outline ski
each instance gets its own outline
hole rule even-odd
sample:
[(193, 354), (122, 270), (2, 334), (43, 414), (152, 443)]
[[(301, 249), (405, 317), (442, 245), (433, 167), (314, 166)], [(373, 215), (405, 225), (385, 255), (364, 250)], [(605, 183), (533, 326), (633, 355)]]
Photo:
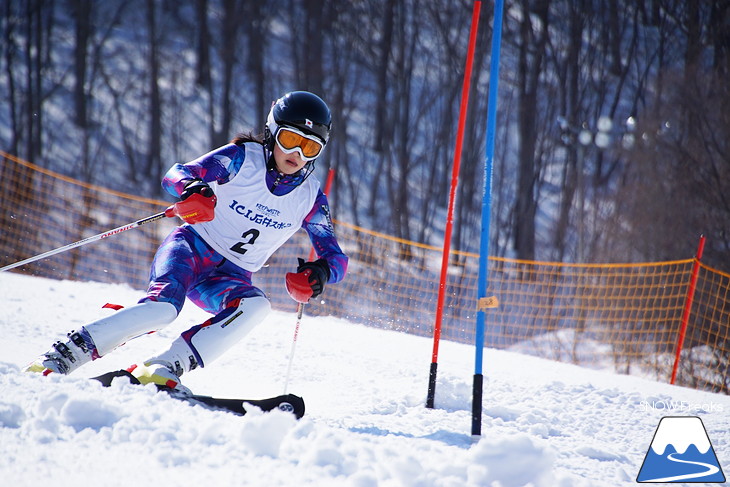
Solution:
[[(158, 390), (166, 392), (173, 398), (193, 404), (200, 405), (209, 409), (224, 411), (242, 416), (247, 413), (246, 405), (251, 405), (260, 408), (265, 413), (276, 409), (294, 414), (298, 420), (305, 414), (305, 404), (301, 397), (291, 394), (262, 399), (217, 398), (209, 396), (193, 394), (187, 394), (157, 384)], [(117, 370), (91, 378), (98, 381), (105, 387), (109, 387), (114, 379), (120, 377), (127, 377), (132, 384), (141, 385), (139, 381), (129, 372), (125, 370)]]

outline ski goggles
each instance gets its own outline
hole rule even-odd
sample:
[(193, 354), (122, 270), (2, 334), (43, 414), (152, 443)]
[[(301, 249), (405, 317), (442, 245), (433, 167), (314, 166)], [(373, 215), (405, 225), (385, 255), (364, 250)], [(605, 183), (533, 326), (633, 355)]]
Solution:
[(297, 151), (303, 160), (308, 162), (318, 157), (324, 147), (323, 143), (315, 136), (306, 134), (292, 127), (282, 126), (277, 132), (275, 138), (277, 144), (284, 153), (289, 154)]

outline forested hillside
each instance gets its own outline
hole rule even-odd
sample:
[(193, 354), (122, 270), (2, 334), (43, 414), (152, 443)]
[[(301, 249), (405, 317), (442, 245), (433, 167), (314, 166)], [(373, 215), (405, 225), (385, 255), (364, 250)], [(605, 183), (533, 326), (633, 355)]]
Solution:
[[(158, 179), (172, 163), (188, 160), (224, 143), (240, 130), (260, 130), (271, 102), (287, 90), (306, 89), (322, 95), (334, 113), (333, 139), (316, 170), (321, 177), (330, 166), (338, 170), (332, 205), (336, 218), (410, 240), (441, 245), (472, 4), (466, 0), (175, 0), (4, 0), (1, 10), (0, 105), (0, 150), (88, 182), (147, 197), (162, 197)], [(692, 257), (700, 232), (709, 238), (704, 260), (726, 270), (730, 249), (730, 89), (730, 0), (508, 0), (505, 5), (495, 162), (491, 253), (526, 259), (591, 262), (660, 260)], [(455, 220), (454, 249), (475, 251), (478, 246), (493, 3), (483, 2)], [(27, 198), (53, 197), (52, 190), (43, 196), (33, 187)]]

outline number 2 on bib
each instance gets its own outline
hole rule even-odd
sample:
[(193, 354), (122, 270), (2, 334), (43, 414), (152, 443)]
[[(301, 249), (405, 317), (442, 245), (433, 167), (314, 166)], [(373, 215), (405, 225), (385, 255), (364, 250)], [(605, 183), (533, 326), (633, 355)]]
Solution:
[(240, 254), (244, 254), (249, 250), (243, 246), (249, 245), (253, 245), (258, 237), (260, 233), (260, 231), (256, 229), (250, 229), (242, 234), (241, 237), (243, 240), (238, 242), (229, 249)]

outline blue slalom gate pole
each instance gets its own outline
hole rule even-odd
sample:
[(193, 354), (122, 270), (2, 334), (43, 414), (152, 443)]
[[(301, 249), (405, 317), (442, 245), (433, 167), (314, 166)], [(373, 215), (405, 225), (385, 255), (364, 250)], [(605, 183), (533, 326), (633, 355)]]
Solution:
[(486, 296), (488, 284), (488, 265), (492, 180), (492, 173), (497, 105), (501, 38), (502, 34), (503, 0), (495, 0), (493, 26), (487, 116), (485, 171), (483, 194), (478, 281), (478, 307), (475, 340), (475, 370), (473, 384), (472, 424), (472, 436), (481, 436), (482, 397), (483, 391), (483, 357), (485, 326), (485, 309), (494, 306), (494, 301)]

